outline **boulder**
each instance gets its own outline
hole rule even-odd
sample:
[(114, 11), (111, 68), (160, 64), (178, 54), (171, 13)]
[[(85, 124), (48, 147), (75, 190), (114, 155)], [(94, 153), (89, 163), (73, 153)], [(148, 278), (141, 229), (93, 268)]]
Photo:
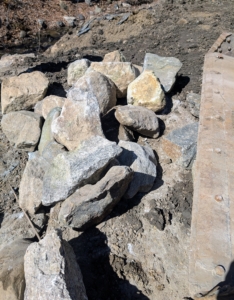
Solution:
[(124, 56), (119, 50), (115, 50), (115, 51), (105, 54), (103, 61), (104, 62), (126, 62), (126, 58)]
[(28, 161), (21, 180), (19, 190), (19, 206), (32, 215), (40, 208), (42, 199), (42, 195), (43, 179), (46, 171), (49, 167), (49, 163), (41, 156), (37, 152), (33, 157), (33, 158)]
[(191, 113), (191, 114), (197, 118), (199, 118), (200, 109), (201, 95), (197, 94), (192, 92), (187, 95), (186, 100), (188, 102), (188, 106)]
[(35, 300), (39, 297), (40, 299), (61, 300), (88, 300), (85, 289), (81, 272), (76, 260), (76, 258), (72, 248), (69, 244), (58, 236), (57, 232), (53, 230), (48, 233), (40, 242), (31, 244), (28, 248), (24, 257), (24, 265), (26, 285), (24, 300)]
[(17, 112), (11, 112), (3, 116), (1, 123), (2, 129), (9, 141), (13, 144), (19, 149), (22, 149), (28, 151), (34, 151), (38, 143), (41, 133), (42, 119), (39, 115), (32, 112), (26, 111), (19, 111)]
[(62, 153), (67, 152), (64, 146), (60, 144), (55, 141), (50, 141), (43, 149), (43, 150), (41, 154), (44, 159), (50, 164), (57, 155)]
[(143, 65), (144, 70), (151, 70), (160, 81), (163, 87), (165, 92), (169, 92), (172, 88), (175, 82), (177, 73), (178, 73), (182, 66), (182, 64), (179, 59), (172, 57), (162, 57), (155, 54), (150, 53), (146, 53), (144, 60), (144, 67)]
[(19, 239), (12, 243), (5, 246), (0, 252), (0, 300), (23, 300), (24, 298), (25, 283), (24, 270), (24, 257), (26, 250), (31, 243), (31, 241)]
[(131, 198), (139, 192), (148, 192), (152, 187), (154, 183), (155, 179), (157, 175), (157, 167), (156, 169), (157, 162), (153, 151), (150, 147), (146, 146), (141, 146), (135, 143), (131, 142), (123, 141), (119, 141), (119, 145), (123, 150), (121, 154), (118, 158), (121, 165), (125, 165), (130, 167), (134, 172), (133, 178), (124, 197), (127, 199)]
[(131, 129), (136, 131), (141, 134), (149, 137), (156, 138), (158, 137), (160, 132), (158, 119), (154, 112), (144, 107), (129, 105), (125, 106), (118, 106), (116, 109), (115, 116), (118, 121), (123, 125), (128, 127)]
[(68, 74), (67, 81), (69, 86), (72, 86), (78, 79), (84, 75), (86, 71), (89, 67), (90, 65), (90, 61), (87, 59), (81, 59), (73, 62), (68, 66)]
[(42, 115), (46, 120), (47, 116), (52, 109), (57, 107), (62, 108), (66, 99), (66, 98), (61, 97), (53, 95), (52, 95), (45, 97), (42, 101), (42, 105), (41, 112), (42, 110)]
[(191, 167), (191, 162), (195, 159), (197, 146), (198, 124), (196, 121), (195, 123), (189, 124), (183, 127), (176, 129), (172, 131), (167, 135), (163, 137), (162, 142), (162, 148), (167, 155), (174, 161), (185, 168)]
[(127, 89), (129, 84), (137, 77), (137, 72), (135, 68), (133, 67), (131, 63), (125, 62), (92, 62), (90, 68), (103, 74), (112, 80), (115, 84), (117, 88), (117, 97), (120, 98), (125, 97), (127, 93)]
[(43, 182), (43, 193), (42, 202), (44, 206), (49, 206), (59, 201), (64, 200), (73, 193), (74, 193), (76, 189), (81, 187), (89, 183), (96, 183), (101, 177), (103, 171), (113, 159), (121, 153), (121, 148), (113, 142), (111, 142), (99, 136), (96, 136), (82, 142), (79, 148), (73, 151), (57, 155), (49, 168), (46, 172)]
[(38, 71), (30, 73), (24, 73), (18, 76), (7, 78), (2, 81), (1, 93), (2, 113), (8, 113), (13, 111), (28, 110), (32, 109), (37, 102), (44, 98), (47, 91), (49, 85), (49, 81), (44, 74)]
[(91, 137), (96, 135), (103, 136), (100, 118), (100, 111), (98, 101), (97, 99), (91, 91), (86, 91), (81, 87), (79, 88), (71, 88), (68, 93), (68, 96), (62, 109), (61, 115), (52, 122), (52, 130), (55, 140), (65, 146), (69, 150), (73, 150), (80, 146), (81, 142)]
[(112, 210), (115, 205), (119, 202), (121, 198), (127, 190), (128, 186), (131, 181), (133, 174), (132, 170), (128, 167), (124, 166), (115, 166), (117, 167), (112, 167), (102, 179), (94, 185), (85, 185), (79, 189), (62, 203), (61, 209), (59, 215), (59, 220), (67, 225), (79, 230), (84, 230), (93, 225), (100, 223)]
[(155, 112), (157, 112), (161, 110), (165, 107), (166, 104), (165, 95), (160, 83), (157, 78), (152, 71), (144, 70), (139, 77), (135, 79), (132, 83), (129, 84), (127, 94), (127, 100), (128, 104), (145, 107)]

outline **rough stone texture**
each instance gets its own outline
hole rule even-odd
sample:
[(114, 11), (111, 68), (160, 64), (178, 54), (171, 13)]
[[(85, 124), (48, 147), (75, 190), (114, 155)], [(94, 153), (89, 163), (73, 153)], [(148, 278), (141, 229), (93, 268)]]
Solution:
[(42, 119), (39, 115), (32, 112), (26, 111), (21, 111), (17, 112), (11, 112), (3, 116), (1, 123), (2, 129), (5, 134), (10, 142), (15, 145), (18, 149), (22, 149), (28, 151), (34, 151), (38, 143), (41, 133)]
[(157, 112), (161, 110), (165, 107), (166, 104), (165, 95), (161, 87), (161, 85), (157, 78), (152, 71), (146, 70), (144, 70), (139, 77), (135, 79), (132, 83), (129, 84), (127, 94), (127, 100), (128, 104), (136, 105), (138, 106), (142, 106), (152, 110), (152, 111)]
[(53, 161), (44, 178), (43, 187), (43, 196), (42, 201), (44, 206), (49, 206), (57, 202), (65, 199), (73, 193), (78, 188), (86, 184), (91, 183), (91, 184), (95, 183), (100, 179), (101, 173), (105, 167), (107, 167), (111, 160), (121, 153), (121, 148), (115, 143), (109, 141), (99, 136), (96, 136), (84, 141), (79, 148), (74, 151), (58, 155)]
[(28, 248), (24, 257), (24, 265), (26, 285), (24, 300), (34, 300), (39, 299), (62, 300), (88, 300), (85, 289), (81, 272), (76, 260), (76, 258), (71, 246), (67, 242), (62, 240), (58, 235), (56, 231), (50, 231), (40, 242), (31, 244)]
[(61, 153), (67, 152), (64, 146), (60, 144), (55, 141), (51, 141), (46, 145), (41, 154), (44, 159), (50, 164), (57, 155)]
[(94, 185), (86, 185), (79, 189), (62, 203), (61, 209), (59, 215), (59, 219), (66, 224), (76, 229), (80, 230), (84, 230), (91, 226), (99, 223), (111, 212), (113, 208), (120, 200), (126, 191), (131, 180), (133, 176), (132, 170), (128, 167), (115, 166), (111, 168), (104, 177), (99, 182)]
[(42, 106), (43, 100), (39, 101), (38, 101), (34, 107), (34, 113), (38, 114), (38, 115), (42, 116)]
[(58, 107), (62, 108), (66, 99), (66, 98), (61, 97), (53, 95), (52, 95), (45, 97), (42, 101), (42, 105), (41, 112), (42, 110), (42, 115), (46, 120), (47, 116), (52, 109)]
[(1, 92), (1, 97), (2, 113), (8, 113), (12, 111), (28, 110), (32, 109), (37, 102), (44, 98), (48, 88), (49, 82), (45, 75), (38, 71), (30, 73), (24, 73), (18, 76), (7, 78), (2, 81)]
[(42, 192), (43, 180), (45, 172), (49, 167), (49, 163), (41, 156), (37, 152), (33, 158), (28, 161), (21, 180), (19, 190), (19, 206), (27, 211), (31, 214), (33, 214), (40, 208), (42, 199)]
[(148, 192), (152, 187), (154, 183), (155, 179), (157, 175), (157, 171), (156, 167), (157, 163), (153, 150), (147, 146), (141, 146), (137, 144), (132, 142), (120, 141), (118, 146), (122, 147), (123, 151), (118, 159), (121, 165), (126, 165), (130, 167), (134, 172), (133, 178), (126, 193), (124, 197), (128, 199), (132, 198), (138, 192)]
[(99, 72), (103, 74), (112, 80), (115, 84), (117, 88), (117, 97), (120, 98), (125, 97), (127, 93), (127, 89), (129, 84), (137, 77), (137, 73), (135, 68), (133, 67), (131, 63), (125, 62), (92, 62), (90, 68)]
[(109, 78), (102, 74), (98, 72), (91, 69), (87, 69), (89, 70), (84, 74), (86, 75), (82, 77), (74, 84), (74, 88), (75, 87), (81, 88), (84, 91), (88, 92), (89, 91), (93, 93), (93, 95), (97, 98), (99, 105), (101, 115), (102, 114), (104, 114), (116, 105), (116, 88), (114, 84)]
[(52, 130), (51, 129), (52, 122), (60, 115), (62, 109), (58, 107), (55, 107), (50, 111), (44, 124), (42, 130), (40, 141), (38, 146), (38, 150), (41, 155), (42, 153), (46, 147), (50, 142), (54, 141), (53, 134)]
[(122, 53), (118, 50), (115, 50), (115, 51), (105, 54), (104, 59), (103, 57), (103, 62), (125, 62), (126, 60), (126, 59)]
[(177, 161), (177, 163), (186, 168), (190, 166), (191, 166), (191, 162), (195, 159), (197, 147), (198, 124), (196, 121), (195, 123), (189, 124), (181, 128), (176, 129), (172, 131), (167, 135), (163, 137), (162, 144), (163, 148), (165, 152), (173, 161)]
[(24, 298), (25, 283), (24, 272), (24, 255), (27, 248), (31, 243), (30, 241), (22, 240), (17, 240), (10, 244), (0, 251), (0, 267), (1, 265), (0, 272), (0, 300), (23, 300)]
[(62, 109), (61, 115), (52, 123), (52, 131), (54, 135), (55, 140), (62, 144), (69, 150), (73, 150), (79, 147), (80, 143), (85, 140), (91, 137), (96, 135), (103, 136), (100, 118), (100, 111), (98, 101), (97, 99), (91, 91), (86, 91), (80, 87), (81, 88), (71, 88), (68, 93), (68, 96)]
[(186, 100), (188, 103), (188, 104), (191, 114), (197, 118), (199, 118), (200, 109), (201, 95), (193, 93), (189, 93), (186, 98)]
[(165, 92), (169, 92), (172, 88), (175, 82), (177, 73), (181, 69), (182, 65), (182, 64), (179, 59), (172, 57), (162, 57), (155, 54), (147, 53), (146, 53), (144, 61), (144, 67), (143, 65), (144, 70), (149, 70), (153, 71), (156, 77), (158, 77), (165, 91)]
[(159, 127), (158, 119), (154, 112), (144, 107), (129, 105), (125, 106), (118, 106), (116, 109), (115, 116), (118, 121), (123, 125), (128, 127), (131, 129), (136, 131), (141, 134), (149, 137), (156, 138), (158, 137), (160, 132)]
[(72, 86), (78, 79), (84, 75), (86, 71), (89, 67), (90, 65), (90, 61), (86, 59), (83, 59), (75, 61), (68, 66), (68, 74), (67, 81), (69, 86)]

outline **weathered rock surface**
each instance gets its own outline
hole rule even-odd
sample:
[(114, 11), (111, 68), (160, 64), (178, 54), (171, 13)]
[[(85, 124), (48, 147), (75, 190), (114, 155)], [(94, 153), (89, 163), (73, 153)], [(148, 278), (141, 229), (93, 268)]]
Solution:
[(116, 109), (115, 116), (118, 121), (123, 125), (128, 127), (131, 129), (136, 131), (141, 134), (149, 137), (156, 138), (158, 137), (160, 132), (159, 130), (159, 126), (158, 119), (154, 112), (144, 107), (129, 105), (125, 106), (118, 106)]
[(23, 300), (24, 298), (25, 283), (24, 272), (24, 255), (28, 247), (31, 243), (30, 241), (22, 240), (17, 240), (12, 243), (4, 247), (0, 252), (0, 300)]
[(125, 62), (126, 60), (126, 59), (122, 53), (118, 50), (115, 50), (115, 51), (108, 53), (104, 56), (103, 61), (104, 62)]
[(161, 87), (161, 85), (157, 78), (152, 71), (146, 70), (144, 70), (139, 77), (135, 79), (132, 83), (129, 84), (127, 92), (127, 100), (128, 104), (136, 105), (138, 106), (142, 106), (152, 110), (152, 111), (157, 112), (161, 110), (165, 107), (166, 104), (165, 95)]
[(176, 129), (172, 131), (167, 135), (163, 137), (162, 144), (163, 149), (168, 156), (174, 161), (176, 161), (182, 166), (186, 168), (189, 167), (196, 155), (197, 143), (198, 128), (198, 124), (196, 121), (195, 123), (189, 124), (181, 128)]
[(91, 137), (96, 135), (103, 136), (100, 118), (100, 111), (98, 101), (92, 92), (83, 90), (82, 88), (71, 88), (68, 93), (68, 97), (65, 102), (60, 116), (52, 122), (52, 131), (54, 135), (55, 140), (62, 144), (69, 150), (73, 150), (77, 148), (81, 143), (83, 141)]
[(87, 300), (87, 298), (82, 276), (80, 269), (76, 261), (75, 255), (70, 245), (59, 237), (56, 231), (51, 231), (40, 242), (31, 244), (28, 248), (24, 257), (24, 265), (26, 285), (24, 300), (35, 300), (39, 297), (40, 299), (61, 300)]
[(61, 153), (67, 152), (64, 146), (60, 144), (55, 141), (51, 141), (46, 145), (41, 154), (44, 159), (50, 164), (57, 155)]
[(52, 109), (57, 107), (62, 108), (66, 99), (66, 98), (61, 97), (53, 95), (52, 95), (45, 97), (42, 101), (42, 115), (46, 120), (47, 116)]
[(38, 115), (42, 116), (42, 106), (43, 100), (39, 101), (35, 104), (34, 109), (34, 113), (38, 114)]
[(8, 113), (12, 111), (28, 110), (32, 109), (37, 102), (44, 98), (48, 88), (49, 82), (45, 75), (38, 71), (30, 73), (24, 73), (18, 76), (7, 78), (2, 81), (1, 93), (1, 97), (2, 113)]
[(68, 66), (68, 74), (67, 81), (69, 86), (72, 86), (78, 79), (84, 75), (86, 71), (89, 67), (90, 65), (90, 61), (86, 59), (83, 59), (75, 61)]
[(191, 114), (197, 118), (199, 118), (200, 109), (201, 95), (193, 93), (189, 93), (186, 98), (186, 100), (188, 103), (188, 104)]
[(137, 77), (137, 73), (135, 69), (132, 65), (131, 63), (125, 62), (92, 62), (90, 68), (103, 74), (112, 80), (115, 84), (117, 88), (117, 97), (120, 98), (125, 97), (127, 93), (127, 89), (129, 84)]
[(81, 187), (86, 184), (90, 183), (92, 184), (97, 182), (100, 178), (102, 172), (114, 158), (120, 154), (122, 150), (116, 143), (111, 142), (99, 136), (97, 136), (85, 141), (74, 151), (57, 155), (44, 176), (43, 187), (43, 194), (42, 201), (43, 205), (48, 206), (65, 199), (73, 193), (76, 189)]
[(137, 192), (148, 192), (152, 187), (154, 182), (157, 175), (157, 171), (156, 167), (157, 163), (154, 153), (152, 149), (146, 146), (141, 146), (135, 143), (131, 142), (124, 141), (120, 141), (118, 146), (122, 147), (123, 151), (118, 158), (121, 165), (126, 165), (130, 167), (134, 172), (133, 178), (126, 193), (124, 197), (128, 199), (132, 198)]
[(41, 133), (42, 119), (39, 115), (32, 112), (26, 111), (21, 111), (17, 112), (11, 112), (3, 116), (1, 123), (2, 129), (5, 134), (10, 142), (15, 145), (18, 149), (22, 149), (28, 151), (34, 151), (38, 143)]
[(49, 167), (49, 163), (41, 156), (37, 152), (33, 157), (33, 158), (28, 161), (21, 180), (19, 190), (19, 206), (27, 211), (31, 214), (33, 214), (40, 208), (42, 199), (42, 195), (43, 179), (46, 171)]
[(155, 54), (150, 53), (146, 53), (144, 61), (144, 67), (143, 65), (144, 70), (151, 70), (160, 81), (165, 91), (165, 92), (169, 92), (172, 88), (175, 82), (177, 73), (181, 69), (182, 65), (182, 64), (179, 59), (172, 57), (162, 57)]
[(111, 212), (113, 208), (119, 201), (126, 191), (130, 182), (132, 178), (133, 174), (132, 170), (128, 167), (124, 166), (117, 166), (111, 168), (104, 177), (99, 182), (94, 185), (85, 185), (79, 189), (62, 203), (61, 209), (59, 215), (59, 219), (66, 224), (76, 229), (80, 230), (84, 230), (91, 226), (99, 223)]

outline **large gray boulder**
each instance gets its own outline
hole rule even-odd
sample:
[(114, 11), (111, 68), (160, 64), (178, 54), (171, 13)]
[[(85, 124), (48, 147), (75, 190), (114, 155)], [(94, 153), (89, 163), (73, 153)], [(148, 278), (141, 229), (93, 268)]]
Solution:
[(124, 166), (113, 166), (101, 180), (94, 185), (85, 185), (79, 189), (62, 203), (61, 209), (59, 215), (59, 220), (67, 225), (79, 230), (84, 230), (91, 226), (99, 223), (111, 212), (113, 208), (119, 201), (126, 191), (130, 182), (132, 178), (133, 174), (132, 170), (128, 167)]
[(56, 231), (52, 230), (39, 242), (31, 244), (28, 248), (24, 257), (24, 265), (26, 285), (24, 300), (35, 300), (39, 299), (48, 300), (88, 300), (85, 289), (81, 272), (76, 260), (76, 258), (72, 248), (68, 243), (59, 237)]
[(134, 172), (133, 178), (124, 197), (127, 199), (131, 198), (139, 192), (147, 192), (151, 189), (153, 185), (157, 175), (157, 171), (156, 167), (157, 163), (153, 150), (147, 146), (141, 146), (135, 143), (126, 141), (119, 141), (119, 145), (123, 150), (121, 154), (118, 159), (121, 165), (125, 165), (130, 167)]
[(84, 75), (86, 71), (89, 67), (90, 65), (90, 61), (87, 59), (81, 59), (73, 62), (68, 66), (68, 72), (67, 81), (69, 86), (72, 86), (78, 79)]
[(49, 168), (46, 172), (43, 182), (43, 193), (42, 202), (44, 206), (49, 206), (59, 201), (64, 200), (73, 193), (74, 193), (76, 189), (81, 187), (89, 183), (94, 184), (100, 179), (102, 172), (114, 158), (118, 156), (122, 151), (120, 147), (113, 142), (111, 142), (99, 136), (95, 136), (81, 143), (80, 147), (73, 151), (57, 155)]

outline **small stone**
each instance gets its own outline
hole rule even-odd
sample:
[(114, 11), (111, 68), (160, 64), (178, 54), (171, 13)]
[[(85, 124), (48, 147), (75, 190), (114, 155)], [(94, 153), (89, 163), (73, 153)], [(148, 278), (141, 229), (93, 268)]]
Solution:
[(188, 22), (186, 19), (182, 18), (180, 18), (177, 22), (178, 25), (186, 25)]
[(225, 268), (221, 265), (219, 265), (215, 267), (215, 274), (219, 276), (224, 276), (225, 272), (226, 272)]
[(217, 195), (216, 194), (215, 199), (217, 202), (222, 202), (223, 201), (223, 197), (221, 195)]
[(37, 22), (41, 29), (46, 27), (45, 21), (42, 19), (38, 19)]
[(79, 78), (83, 76), (89, 67), (90, 65), (90, 61), (87, 59), (81, 59), (75, 61), (68, 66), (68, 76), (67, 81), (69, 86), (72, 86)]
[(21, 30), (19, 34), (19, 38), (25, 38), (26, 36), (26, 32), (22, 30)]
[(115, 50), (115, 51), (108, 53), (104, 56), (103, 62), (125, 62), (126, 60), (126, 59), (123, 55), (119, 50)]
[(95, 14), (98, 14), (102, 12), (102, 9), (96, 5), (95, 8)]
[(85, 20), (85, 18), (83, 14), (78, 14), (77, 19), (81, 21)]
[(74, 17), (65, 16), (63, 17), (66, 22), (67, 23), (69, 27), (74, 27), (75, 25), (76, 18)]

